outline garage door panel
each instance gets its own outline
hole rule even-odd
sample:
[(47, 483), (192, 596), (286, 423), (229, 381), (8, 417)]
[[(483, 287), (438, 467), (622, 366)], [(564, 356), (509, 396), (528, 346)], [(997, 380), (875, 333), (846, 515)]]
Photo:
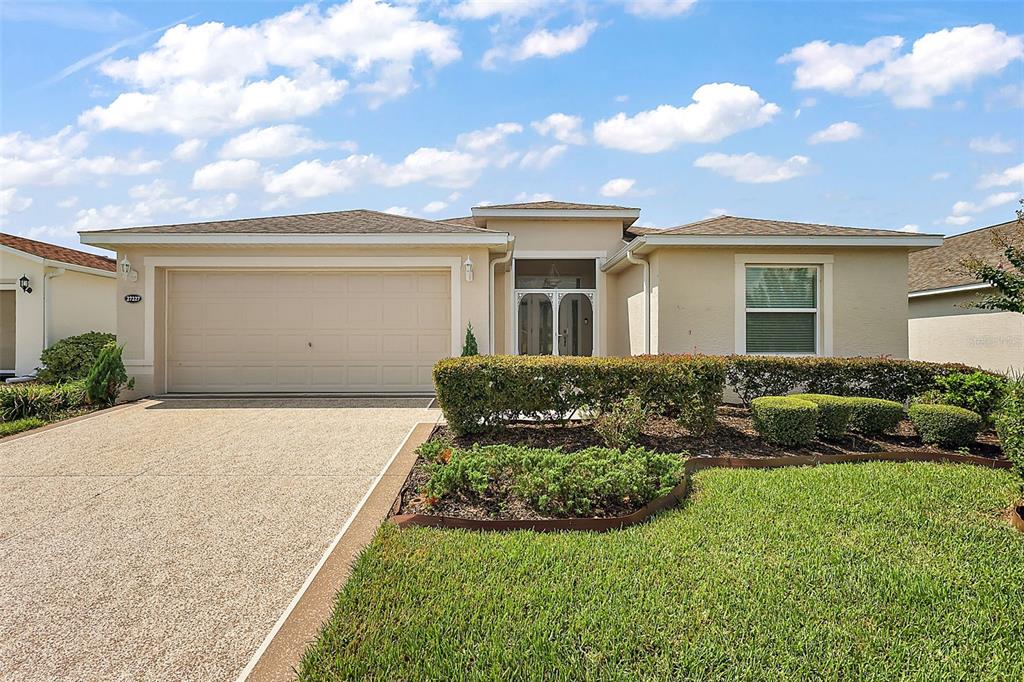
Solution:
[(353, 271), (301, 272), (250, 271), (232, 272), (172, 271), (168, 277), (167, 359), (168, 390), (189, 392), (430, 390), (432, 363), (450, 353), (450, 271)]

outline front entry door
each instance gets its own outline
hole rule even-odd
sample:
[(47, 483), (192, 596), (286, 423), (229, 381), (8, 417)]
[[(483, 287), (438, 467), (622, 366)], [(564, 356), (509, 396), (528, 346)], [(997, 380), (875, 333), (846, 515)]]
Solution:
[(548, 290), (544, 291), (519, 292), (517, 311), (517, 353), (523, 355), (550, 355), (593, 356), (594, 330), (593, 291), (567, 292), (563, 290)]

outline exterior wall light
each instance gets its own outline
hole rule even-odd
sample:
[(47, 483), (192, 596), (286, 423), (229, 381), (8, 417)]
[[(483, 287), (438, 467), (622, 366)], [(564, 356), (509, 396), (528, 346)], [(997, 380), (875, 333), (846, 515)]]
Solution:
[(465, 270), (465, 278), (467, 282), (472, 282), (474, 278), (474, 264), (471, 258), (468, 255), (464, 264)]
[(125, 255), (119, 263), (119, 269), (124, 279), (128, 281), (137, 281), (139, 275), (132, 268), (131, 264)]
[(23, 274), (18, 281), (21, 290), (27, 294), (31, 294), (33, 290), (30, 285), (30, 280), (27, 275)]

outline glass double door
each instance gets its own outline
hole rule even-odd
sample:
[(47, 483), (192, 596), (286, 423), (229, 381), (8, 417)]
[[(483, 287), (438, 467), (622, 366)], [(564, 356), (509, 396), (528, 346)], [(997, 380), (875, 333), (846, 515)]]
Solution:
[(521, 355), (554, 355), (589, 356), (593, 354), (594, 337), (593, 290), (568, 291), (552, 290), (517, 291), (517, 353)]

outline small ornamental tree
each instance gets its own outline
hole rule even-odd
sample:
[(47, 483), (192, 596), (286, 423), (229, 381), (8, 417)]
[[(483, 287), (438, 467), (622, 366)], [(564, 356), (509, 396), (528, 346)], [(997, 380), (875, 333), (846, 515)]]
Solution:
[(1014, 225), (993, 232), (992, 242), (996, 247), (1001, 249), (1009, 265), (988, 263), (972, 254), (959, 262), (963, 272), (995, 288), (995, 293), (984, 296), (978, 301), (964, 306), (982, 309), (1024, 313), (1024, 199), (1020, 199), (1022, 208), (1017, 210), (1017, 219)]
[(478, 345), (472, 326), (472, 322), (467, 325), (463, 347), (461, 355), (464, 357), (469, 356), (474, 356), (479, 355)]
[(122, 389), (127, 388), (131, 389), (134, 385), (134, 379), (129, 379), (122, 359), (123, 347), (113, 342), (105, 346), (100, 352), (86, 379), (86, 391), (91, 402), (109, 405), (114, 405)]

